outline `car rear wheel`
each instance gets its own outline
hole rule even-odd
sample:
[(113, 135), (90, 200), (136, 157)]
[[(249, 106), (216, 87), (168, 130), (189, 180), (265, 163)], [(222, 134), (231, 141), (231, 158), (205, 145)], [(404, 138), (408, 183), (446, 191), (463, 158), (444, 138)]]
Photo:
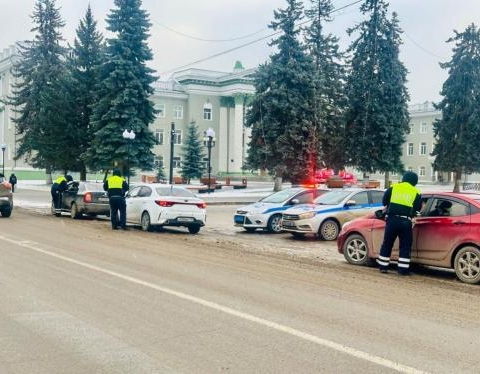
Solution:
[(144, 212), (142, 215), (141, 220), (141, 229), (144, 231), (152, 231), (152, 228), (150, 216), (148, 212)]
[(348, 263), (355, 265), (367, 265), (369, 266), (374, 264), (374, 260), (370, 259), (368, 256), (368, 246), (366, 240), (362, 236), (357, 234), (353, 234), (348, 237), (345, 241), (343, 247), (343, 252), (344, 256)]
[(326, 219), (320, 226), (318, 234), (321, 239), (328, 241), (332, 241), (337, 239), (340, 229), (338, 223), (331, 219)]
[(4, 217), (10, 217), (12, 212), (12, 208), (11, 206), (7, 206), (7, 207), (2, 208), (0, 212), (3, 218)]
[(73, 219), (77, 219), (81, 217), (81, 213), (79, 213), (77, 205), (74, 201), (71, 205), (70, 214), (71, 218)]
[(197, 234), (200, 230), (200, 226), (196, 225), (194, 226), (188, 226), (188, 229), (189, 233), (193, 234)]
[(454, 262), (454, 266), (455, 272), (457, 276), (462, 282), (471, 284), (475, 284), (480, 283), (480, 252), (479, 248), (471, 246), (466, 246), (459, 250), (455, 257)]
[(282, 227), (281, 222), (282, 222), (282, 218), (280, 214), (276, 214), (272, 216), (271, 216), (267, 224), (267, 230), (272, 233), (279, 233), (282, 231)]

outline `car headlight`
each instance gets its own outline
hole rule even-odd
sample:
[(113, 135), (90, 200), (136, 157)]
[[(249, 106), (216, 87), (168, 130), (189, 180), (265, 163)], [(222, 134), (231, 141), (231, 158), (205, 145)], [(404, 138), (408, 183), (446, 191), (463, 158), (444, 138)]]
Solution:
[(299, 219), (309, 219), (315, 217), (316, 213), (315, 211), (310, 211), (312, 212), (307, 212), (299, 214)]

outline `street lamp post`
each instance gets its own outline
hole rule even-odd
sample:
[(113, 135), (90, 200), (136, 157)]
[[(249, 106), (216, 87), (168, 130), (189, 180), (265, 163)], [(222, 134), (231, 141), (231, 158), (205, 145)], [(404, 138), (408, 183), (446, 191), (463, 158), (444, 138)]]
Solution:
[(205, 133), (205, 134), (207, 138), (208, 160), (208, 193), (210, 193), (211, 187), (211, 155), (212, 143), (214, 139), (215, 135), (215, 131), (211, 128), (208, 128)]
[(2, 172), (5, 177), (5, 155), (6, 145), (4, 144), (1, 145), (2, 155), (2, 166), (3, 170)]
[(136, 139), (135, 138), (135, 132), (132, 130), (128, 130), (126, 128), (122, 134), (123, 138), (127, 141), (127, 182), (129, 186), (130, 184), (130, 140)]
[(169, 184), (172, 185), (173, 181), (173, 162), (174, 152), (175, 132), (175, 123), (173, 122), (171, 123), (170, 150), (170, 155), (169, 174)]

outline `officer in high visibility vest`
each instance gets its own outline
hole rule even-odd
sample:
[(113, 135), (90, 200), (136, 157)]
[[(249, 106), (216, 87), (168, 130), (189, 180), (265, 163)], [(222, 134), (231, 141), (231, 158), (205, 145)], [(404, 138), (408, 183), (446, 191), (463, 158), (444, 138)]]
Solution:
[(115, 168), (111, 176), (106, 179), (103, 186), (104, 190), (108, 192), (110, 207), (111, 211), (110, 213), (112, 228), (113, 230), (117, 230), (120, 228), (127, 231), (126, 222), (126, 206), (125, 195), (128, 191), (129, 187), (126, 181), (122, 178), (121, 173), (119, 169)]
[(74, 181), (71, 175), (64, 175), (66, 176), (61, 176), (56, 179), (52, 185), (51, 189), (52, 203), (55, 213), (57, 217), (61, 216), (61, 209), (62, 193), (67, 190), (68, 184)]
[(418, 177), (416, 173), (409, 171), (404, 174), (401, 182), (394, 185), (386, 190), (383, 197), (383, 204), (387, 207), (386, 214), (387, 218), (383, 242), (377, 261), (382, 273), (387, 273), (389, 266), (392, 248), (397, 237), (399, 238), (399, 248), (398, 271), (400, 275), (410, 275), (410, 255), (413, 238), (413, 231), (412, 220), (416, 213), (421, 210), (421, 196), (419, 190), (415, 187), (418, 181)]

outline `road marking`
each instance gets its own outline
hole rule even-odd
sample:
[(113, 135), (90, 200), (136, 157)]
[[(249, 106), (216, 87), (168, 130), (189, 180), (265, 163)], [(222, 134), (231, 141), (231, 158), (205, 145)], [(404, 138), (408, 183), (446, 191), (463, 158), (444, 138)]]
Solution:
[(173, 296), (243, 319), (299, 338), (343, 353), (402, 373), (415, 374), (427, 373), (418, 369), (401, 364), (372, 354), (307, 333), (272, 321), (233, 309), (210, 301), (168, 288), (163, 287), (143, 280), (119, 273), (46, 250), (40, 248), (29, 241), (23, 241), (19, 243), (18, 240), (10, 239), (1, 235), (1, 239), (6, 241), (61, 260), (95, 271), (105, 274)]

